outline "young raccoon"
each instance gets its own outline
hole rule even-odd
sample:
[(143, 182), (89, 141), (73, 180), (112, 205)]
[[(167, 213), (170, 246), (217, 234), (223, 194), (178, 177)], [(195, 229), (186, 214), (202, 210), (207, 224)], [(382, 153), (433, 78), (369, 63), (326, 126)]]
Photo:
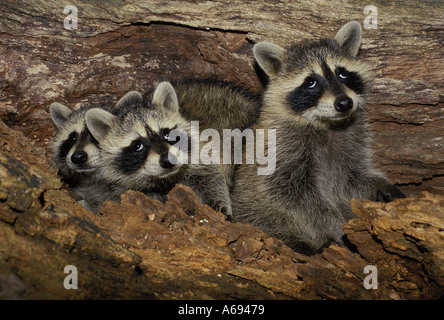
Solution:
[(77, 182), (88, 177), (96, 172), (98, 161), (99, 151), (92, 137), (86, 127), (84, 117), (88, 108), (84, 107), (73, 111), (67, 107), (59, 103), (52, 103), (50, 106), (50, 115), (57, 129), (57, 133), (52, 144), (53, 158), (59, 170), (60, 175), (69, 182)]
[(350, 198), (388, 201), (405, 197), (398, 188), (389, 183), (382, 173), (373, 168), (370, 136), (364, 106), (371, 79), (370, 71), (356, 57), (361, 41), (361, 28), (358, 22), (350, 22), (343, 26), (333, 39), (301, 44), (286, 49), (268, 42), (257, 43), (254, 47), (254, 55), (259, 65), (269, 77), (269, 83), (264, 94), (263, 110), (254, 129), (276, 129), (276, 169), (272, 175), (257, 176), (255, 165), (242, 165), (236, 173), (232, 195), (233, 214), (235, 219), (254, 224), (271, 235), (281, 239), (296, 250), (312, 254), (331, 242), (342, 243), (344, 234), (341, 228), (344, 223), (355, 216), (349, 205)]
[[(100, 176), (97, 169), (100, 164), (100, 153), (98, 147), (97, 142), (91, 134), (86, 126), (85, 117), (86, 112), (92, 108), (89, 106), (80, 108), (76, 110), (72, 110), (62, 104), (55, 102), (50, 105), (50, 115), (57, 129), (57, 133), (52, 143), (52, 147), (53, 159), (59, 170), (59, 174), (72, 190), (74, 197), (82, 199), (80, 203), (87, 208), (91, 210), (96, 211), (93, 205), (89, 203), (89, 199), (88, 192), (84, 192), (85, 186), (100, 183)], [(125, 96), (117, 103), (116, 108), (125, 101), (132, 98), (133, 93), (130, 93)], [(104, 111), (112, 108), (103, 107)]]
[(98, 203), (106, 199), (113, 200), (118, 200), (120, 193), (126, 190), (136, 190), (161, 199), (177, 182), (190, 186), (198, 195), (201, 201), (231, 216), (231, 206), (228, 189), (224, 175), (219, 166), (183, 164), (176, 158), (178, 150), (174, 145), (177, 141), (169, 141), (169, 134), (174, 129), (182, 130), (187, 133), (189, 138), (190, 122), (180, 115), (177, 97), (173, 87), (167, 82), (162, 82), (156, 89), (153, 96), (152, 102), (142, 99), (141, 94), (131, 101), (127, 101), (117, 108), (114, 114), (101, 109), (91, 109), (86, 114), (86, 123), (91, 133), (98, 142), (101, 157), (100, 174), (109, 185), (114, 187), (118, 191), (109, 193), (105, 190), (96, 194)]

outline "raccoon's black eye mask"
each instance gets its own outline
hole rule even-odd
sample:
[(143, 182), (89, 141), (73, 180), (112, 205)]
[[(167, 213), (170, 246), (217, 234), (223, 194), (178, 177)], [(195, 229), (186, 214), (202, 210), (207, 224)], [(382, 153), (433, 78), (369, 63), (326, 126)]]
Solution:
[(117, 160), (117, 165), (123, 172), (127, 173), (131, 173), (137, 171), (144, 164), (148, 154), (151, 144), (149, 140), (145, 138), (139, 138), (133, 141), (132, 141), (130, 145), (122, 150)]
[(364, 90), (364, 87), (361, 79), (357, 73), (355, 72), (350, 72), (344, 68), (342, 67), (338, 67), (335, 69), (335, 73), (339, 81), (344, 84), (352, 90), (358, 94), (362, 94)]
[(79, 138), (79, 134), (75, 131), (74, 131), (72, 132), (71, 132), (67, 139), (64, 141), (60, 147), (60, 156), (61, 158), (65, 158), (73, 146), (77, 143)]
[(306, 77), (303, 83), (289, 94), (287, 98), (293, 110), (297, 112), (301, 112), (310, 108), (316, 106), (323, 93), (327, 87), (332, 88), (336, 95), (344, 94), (341, 85), (345, 85), (346, 86), (358, 94), (362, 94), (364, 90), (364, 87), (360, 77), (356, 72), (351, 72), (342, 67), (336, 67), (334, 74), (325, 64), (322, 69), (326, 75), (326, 78), (314, 73)]
[(301, 112), (312, 107), (316, 105), (321, 96), (324, 91), (325, 85), (326, 80), (317, 74), (311, 74), (304, 80), (303, 84), (291, 92), (288, 96), (288, 100), (293, 110)]

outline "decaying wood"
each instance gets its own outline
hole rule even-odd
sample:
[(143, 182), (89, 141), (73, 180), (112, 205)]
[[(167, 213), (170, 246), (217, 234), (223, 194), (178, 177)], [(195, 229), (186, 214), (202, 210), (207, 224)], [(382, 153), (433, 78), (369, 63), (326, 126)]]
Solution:
[[(199, 202), (195, 194), (187, 187), (178, 185), (169, 194), (165, 204), (137, 192), (129, 191), (123, 195), (121, 203), (104, 202), (99, 215), (95, 215), (74, 202), (53, 172), (48, 172), (49, 164), (35, 162), (38, 150), (34, 149), (28, 139), (2, 125), (2, 137), (12, 139), (20, 135), (20, 140), (5, 140), (0, 152), (0, 258), (1, 298), (91, 299), (114, 298), (183, 299), (430, 299), (439, 298), (444, 292), (443, 246), (444, 236), (444, 196), (425, 192), (414, 197), (398, 200), (388, 204), (352, 201), (352, 207), (360, 218), (351, 220), (344, 229), (354, 250), (331, 245), (320, 254), (310, 257), (293, 252), (279, 240), (270, 237), (252, 225), (228, 222), (224, 215)], [(67, 275), (63, 272), (66, 265), (75, 265), (79, 275), (79, 290), (66, 290), (62, 284)], [(378, 289), (364, 289), (364, 268), (368, 265), (376, 265), (378, 274)], [(30, 159), (32, 166), (16, 159), (18, 151), (24, 159)], [(24, 149), (17, 149), (15, 143), (28, 146)]]
[[(25, 1), (3, 2), (0, 16), (0, 118), (0, 183), (0, 298), (167, 298), (352, 299), (433, 299), (442, 296), (444, 287), (443, 252), (444, 162), (443, 21), (444, 10), (440, 1), (409, 1), (378, 3), (378, 29), (364, 29), (360, 57), (374, 67), (377, 77), (370, 99), (369, 112), (372, 130), (375, 136), (375, 153), (377, 164), (412, 197), (385, 204), (351, 201), (354, 210), (360, 217), (343, 226), (353, 250), (333, 245), (311, 258), (293, 252), (281, 242), (248, 225), (226, 221), (223, 215), (199, 203), (188, 187), (176, 186), (165, 205), (136, 192), (127, 192), (120, 203), (107, 202), (102, 206), (101, 215), (94, 215), (76, 203), (58, 178), (49, 158), (48, 144), (55, 131), (47, 111), (50, 102), (59, 101), (72, 108), (99, 102), (115, 102), (129, 90), (143, 91), (159, 81), (189, 78), (214, 78), (232, 82), (260, 95), (264, 82), (252, 56), (252, 46), (256, 41), (268, 40), (284, 46), (300, 40), (333, 36), (340, 26), (351, 20), (364, 21), (367, 2), (358, 1), (348, 6), (339, 1), (295, 1), (282, 2), (256, 1), (254, 5), (243, 1), (196, 2), (180, 1), (163, 2), (151, 1), (109, 2), (101, 6), (97, 2), (73, 1), (78, 10), (78, 29), (65, 30), (63, 7), (47, 1)], [(79, 271), (79, 290), (66, 290), (63, 286), (65, 265), (75, 265)], [(363, 285), (366, 265), (376, 265), (378, 272), (378, 289), (366, 290)]]

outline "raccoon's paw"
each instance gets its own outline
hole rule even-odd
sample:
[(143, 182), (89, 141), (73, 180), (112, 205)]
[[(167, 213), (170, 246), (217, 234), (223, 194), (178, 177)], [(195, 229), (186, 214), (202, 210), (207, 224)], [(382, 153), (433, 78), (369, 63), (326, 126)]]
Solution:
[(96, 208), (88, 203), (86, 200), (82, 199), (77, 201), (81, 206), (90, 211), (95, 212), (95, 210)]
[(227, 218), (227, 220), (232, 221), (233, 219), (233, 217), (231, 205), (218, 204), (220, 205), (216, 205), (214, 209), (223, 213)]
[(99, 213), (100, 205), (98, 204), (93, 205), (86, 201), (86, 200), (83, 199), (81, 200), (76, 201), (86, 209), (96, 214), (98, 214)]
[(399, 188), (394, 185), (389, 184), (385, 186), (381, 189), (377, 191), (377, 195), (376, 200), (379, 202), (386, 202), (384, 203), (390, 202), (398, 198), (405, 198), (405, 196)]

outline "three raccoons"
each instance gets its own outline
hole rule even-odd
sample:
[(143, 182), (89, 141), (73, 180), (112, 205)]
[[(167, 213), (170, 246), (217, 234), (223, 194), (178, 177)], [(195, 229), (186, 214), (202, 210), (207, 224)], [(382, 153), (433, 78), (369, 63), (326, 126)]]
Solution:
[[(285, 49), (268, 42), (257, 43), (254, 48), (254, 55), (259, 65), (269, 77), (269, 83), (263, 98), (262, 111), (258, 102), (249, 95), (225, 85), (201, 82), (191, 82), (173, 85), (161, 82), (150, 99), (144, 99), (138, 92), (129, 92), (113, 109), (99, 108), (81, 109), (71, 113), (69, 109), (58, 104), (51, 105), (51, 115), (59, 131), (54, 143), (54, 154), (62, 176), (76, 182), (74, 190), (95, 212), (104, 200), (118, 200), (121, 193), (131, 188), (161, 199), (175, 183), (184, 183), (193, 188), (202, 201), (240, 221), (252, 223), (271, 235), (281, 239), (296, 250), (313, 253), (332, 241), (343, 243), (341, 226), (354, 215), (349, 206), (350, 198), (389, 201), (405, 195), (372, 166), (371, 137), (368, 131), (364, 106), (371, 79), (370, 69), (356, 58), (361, 41), (361, 26), (355, 21), (343, 26), (333, 39), (301, 44)], [(232, 166), (177, 163), (177, 150), (168, 135), (175, 129), (180, 129), (189, 134), (191, 120), (198, 120), (202, 129), (211, 128), (218, 130), (251, 127), (255, 129), (276, 129), (276, 169), (271, 175), (257, 175), (257, 165), (240, 165), (233, 176)]]
[[(97, 169), (91, 176), (85, 177), (79, 172), (60, 170), (61, 175), (69, 181), (84, 181), (70, 185), (76, 196), (82, 198), (82, 205), (96, 213), (104, 200), (119, 200), (121, 194), (129, 189), (141, 191), (162, 201), (167, 192), (177, 183), (188, 185), (196, 192), (202, 202), (231, 216), (231, 203), (228, 189), (231, 170), (223, 165), (183, 164), (177, 161), (170, 161), (178, 151), (174, 146), (175, 141), (168, 141), (169, 133), (175, 129), (181, 129), (191, 140), (190, 129), (190, 121), (184, 117), (199, 121), (201, 131), (211, 127), (220, 129), (226, 126), (237, 125), (245, 128), (253, 115), (258, 113), (259, 104), (253, 97), (226, 84), (207, 82), (189, 82), (176, 84), (176, 90), (167, 82), (161, 83), (152, 94), (145, 98), (138, 92), (131, 92), (124, 96), (113, 109), (96, 108), (82, 109), (74, 111), (77, 129), (56, 122), (60, 104), (51, 104), (51, 114), (60, 132), (54, 141), (53, 153), (60, 169), (72, 162), (69, 156), (58, 157), (71, 132), (85, 132), (84, 136), (90, 143), (89, 150), (100, 151)], [(219, 107), (224, 107), (231, 117), (215, 117)], [(241, 119), (235, 111), (241, 108), (249, 109), (248, 115)], [(82, 145), (73, 143), (71, 153), (80, 148), (85, 149), (85, 141)], [(208, 122), (211, 114), (215, 115), (214, 121)], [(201, 95), (206, 91), (212, 91), (212, 95)], [(223, 95), (225, 103), (217, 103)], [(63, 111), (70, 113), (69, 108), (63, 107)], [(176, 94), (177, 89), (179, 100)]]
[(388, 201), (404, 196), (398, 188), (389, 183), (383, 175), (372, 166), (371, 137), (368, 131), (364, 104), (372, 76), (366, 66), (356, 58), (361, 41), (361, 28), (358, 22), (350, 22), (343, 26), (332, 40), (304, 43), (285, 49), (272, 43), (264, 42), (255, 45), (254, 54), (258, 63), (269, 77), (269, 83), (264, 95), (264, 103), (260, 118), (254, 128), (268, 129), (273, 128), (277, 130), (276, 153), (276, 171), (270, 175), (258, 176), (253, 165), (244, 165), (236, 172), (232, 196), (233, 211), (235, 219), (255, 225), (300, 251), (315, 252), (330, 242), (342, 243), (344, 234), (341, 228), (346, 221), (355, 216), (349, 205), (350, 198)]

